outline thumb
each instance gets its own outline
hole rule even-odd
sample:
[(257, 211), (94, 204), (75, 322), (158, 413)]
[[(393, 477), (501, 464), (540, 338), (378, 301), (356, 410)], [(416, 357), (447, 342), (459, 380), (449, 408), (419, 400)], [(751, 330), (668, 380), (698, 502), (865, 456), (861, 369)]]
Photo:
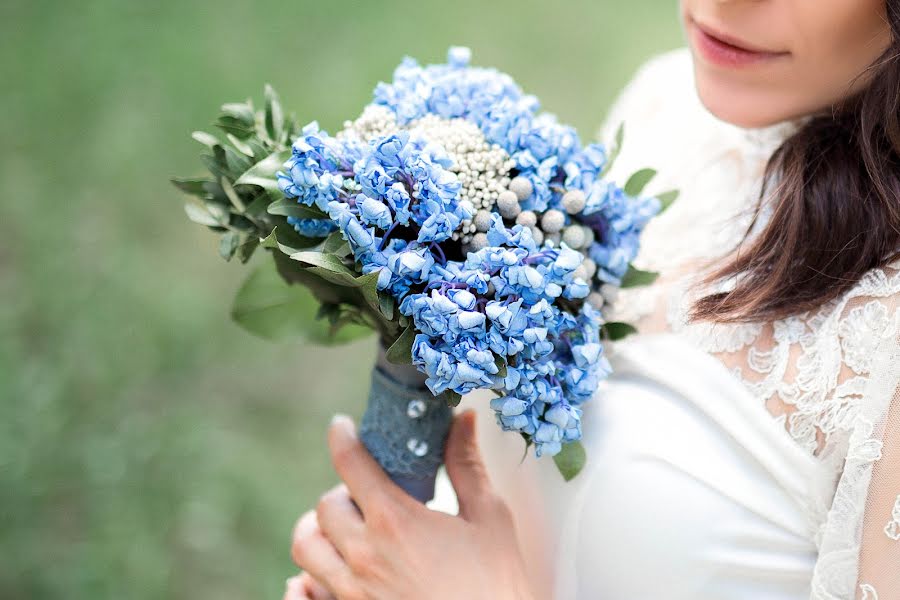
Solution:
[(460, 509), (460, 516), (467, 519), (474, 515), (494, 494), (478, 446), (476, 432), (476, 414), (471, 410), (466, 410), (455, 418), (449, 434), (445, 454), (445, 463), (447, 472), (457, 496)]

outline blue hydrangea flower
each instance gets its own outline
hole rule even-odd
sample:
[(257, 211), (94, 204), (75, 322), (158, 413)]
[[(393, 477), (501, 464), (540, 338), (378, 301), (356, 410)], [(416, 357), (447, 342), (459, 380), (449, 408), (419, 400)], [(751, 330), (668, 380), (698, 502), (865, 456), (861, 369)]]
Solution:
[(292, 225), (299, 234), (306, 237), (315, 238), (324, 238), (337, 229), (336, 223), (329, 219), (315, 219), (288, 217), (287, 222)]

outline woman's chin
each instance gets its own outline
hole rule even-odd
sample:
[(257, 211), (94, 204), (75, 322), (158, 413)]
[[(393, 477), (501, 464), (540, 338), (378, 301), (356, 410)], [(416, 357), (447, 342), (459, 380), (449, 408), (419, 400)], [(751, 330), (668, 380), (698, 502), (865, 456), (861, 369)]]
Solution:
[(697, 90), (701, 102), (710, 113), (720, 120), (742, 128), (751, 129), (767, 127), (787, 120), (797, 116), (792, 111), (779, 110), (777, 104), (770, 99), (756, 98), (749, 98), (744, 94), (732, 94), (713, 89), (706, 89), (698, 83)]

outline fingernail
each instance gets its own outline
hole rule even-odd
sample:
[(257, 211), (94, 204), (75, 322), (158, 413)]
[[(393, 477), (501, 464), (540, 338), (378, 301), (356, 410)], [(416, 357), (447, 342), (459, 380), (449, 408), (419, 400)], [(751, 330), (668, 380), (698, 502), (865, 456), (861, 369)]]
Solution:
[(331, 420), (331, 427), (336, 427), (344, 433), (349, 435), (353, 435), (355, 429), (353, 420), (348, 416), (341, 413), (336, 413)]

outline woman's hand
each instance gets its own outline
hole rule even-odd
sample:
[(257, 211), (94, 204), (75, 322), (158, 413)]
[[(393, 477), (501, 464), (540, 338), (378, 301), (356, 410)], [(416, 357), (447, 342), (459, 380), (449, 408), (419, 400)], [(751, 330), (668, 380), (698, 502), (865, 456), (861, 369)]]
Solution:
[(292, 547), (293, 560), (307, 572), (289, 584), (286, 600), (327, 598), (326, 590), (339, 600), (433, 600), (450, 599), (531, 600), (511, 512), (491, 487), (476, 443), (474, 413), (466, 411), (455, 419), (448, 440), (445, 457), (447, 471), (459, 500), (459, 517), (429, 510), (393, 484), (358, 440), (352, 421), (348, 417), (336, 416), (329, 430), (328, 442), (334, 466), (344, 483), (322, 496), (315, 510), (307, 512), (296, 524)]

